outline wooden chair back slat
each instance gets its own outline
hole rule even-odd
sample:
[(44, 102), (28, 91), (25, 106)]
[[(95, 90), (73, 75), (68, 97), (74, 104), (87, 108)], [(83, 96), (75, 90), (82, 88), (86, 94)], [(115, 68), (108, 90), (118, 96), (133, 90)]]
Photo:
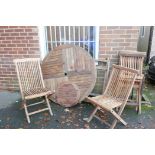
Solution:
[(123, 51), (119, 53), (120, 57), (120, 65), (126, 67), (137, 70), (139, 71), (139, 75), (143, 74), (142, 73), (143, 65), (144, 58), (146, 54), (145, 52), (129, 51)]
[(134, 72), (132, 69), (132, 71), (127, 68), (123, 67), (124, 68), (120, 67), (114, 65), (112, 70), (110, 78), (105, 91), (104, 94), (104, 95), (117, 100), (123, 102), (121, 101), (126, 102), (127, 99), (129, 95), (134, 82), (137, 75), (138, 71), (134, 70)]
[(22, 94), (26, 91), (28, 91), (32, 89), (41, 88), (45, 88), (44, 84), (41, 70), (40, 65), (40, 59), (38, 58), (29, 58), (25, 59), (16, 59), (14, 60), (17, 72), (18, 79), (19, 83), (22, 96), (23, 97), (24, 95)]

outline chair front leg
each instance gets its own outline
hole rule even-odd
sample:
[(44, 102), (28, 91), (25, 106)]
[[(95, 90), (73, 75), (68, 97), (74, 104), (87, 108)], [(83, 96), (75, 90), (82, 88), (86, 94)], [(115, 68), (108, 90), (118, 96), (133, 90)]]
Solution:
[(90, 117), (85, 121), (90, 122), (92, 120), (98, 109), (98, 105), (91, 114)]
[(112, 110), (111, 112), (117, 119), (118, 120), (121, 122), (126, 126), (127, 124), (116, 112)]
[[(119, 116), (120, 117), (124, 109), (125, 105), (124, 103), (120, 108), (118, 114), (117, 112), (117, 116)], [(117, 119), (114, 120), (110, 128), (113, 129), (116, 125), (118, 121), (118, 118), (116, 116)], [(127, 124), (123, 119), (124, 123), (122, 122), (124, 125), (128, 125)], [(114, 114), (115, 117), (115, 112), (111, 113), (113, 112), (110, 113)]]
[(53, 114), (50, 106), (49, 101), (46, 95), (45, 98), (49, 111), (51, 116), (53, 116)]
[(28, 123), (30, 123), (30, 119), (27, 107), (26, 103), (26, 99), (25, 101), (24, 99), (23, 104), (26, 116)]

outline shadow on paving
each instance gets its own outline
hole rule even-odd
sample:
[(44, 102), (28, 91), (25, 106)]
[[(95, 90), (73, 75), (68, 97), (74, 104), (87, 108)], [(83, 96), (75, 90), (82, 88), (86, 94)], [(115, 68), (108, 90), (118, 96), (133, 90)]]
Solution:
[[(52, 102), (51, 105), (52, 110), (54, 114), (53, 118), (50, 116), (48, 111), (46, 112), (39, 113), (31, 116), (31, 123), (29, 124), (27, 123), (25, 113), (23, 109), (21, 110), (19, 104), (16, 103), (11, 106), (6, 108), (0, 109), (0, 128), (3, 129), (9, 128), (10, 129), (17, 129), (21, 128), (28, 129), (45, 129), (43, 128), (50, 129), (90, 129), (88, 128), (95, 129), (105, 129), (110, 128), (104, 124), (103, 124), (98, 120), (95, 118), (89, 123), (83, 120), (83, 118), (87, 118), (90, 114), (94, 108), (91, 104), (87, 103), (82, 103), (70, 108), (65, 108), (59, 105)], [(155, 128), (155, 108), (147, 107), (143, 106), (142, 109), (142, 114), (140, 115), (137, 114), (133, 107), (126, 107), (122, 116), (126, 122), (128, 122), (127, 128), (120, 123), (117, 124), (116, 128), (119, 129), (126, 129), (147, 128)], [(110, 119), (110, 121), (112, 121), (112, 117), (110, 117), (111, 115), (107, 113), (104, 113), (103, 117), (105, 118), (103, 119)]]

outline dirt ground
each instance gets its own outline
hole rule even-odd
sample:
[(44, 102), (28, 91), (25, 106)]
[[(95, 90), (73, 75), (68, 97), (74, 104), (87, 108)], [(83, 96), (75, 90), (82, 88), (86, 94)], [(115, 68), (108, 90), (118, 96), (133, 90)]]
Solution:
[[(29, 124), (27, 123), (24, 111), (20, 109), (20, 102), (19, 93), (15, 92), (17, 93), (14, 94), (18, 96), (18, 101), (16, 101), (14, 97), (14, 99), (12, 105), (9, 101), (9, 106), (4, 106), (0, 108), (0, 128), (3, 129), (22, 129), (20, 128), (27, 129), (108, 129), (109, 127), (104, 124), (103, 124), (98, 120), (95, 118), (89, 123), (83, 120), (83, 118), (87, 118), (93, 110), (95, 108), (91, 104), (83, 102), (82, 103), (70, 108), (65, 108), (55, 103), (51, 102), (51, 107), (54, 114), (55, 115), (51, 117), (48, 112), (44, 112), (31, 116), (31, 123)], [(155, 86), (153, 86), (148, 83), (146, 83), (144, 87), (143, 93), (149, 98), (152, 104), (151, 106), (146, 105), (142, 104), (142, 114), (140, 115), (137, 114), (134, 107), (126, 106), (122, 116), (124, 119), (128, 124), (126, 127), (120, 123), (119, 122), (115, 128), (120, 129), (151, 129), (151, 128), (155, 129)], [(108, 120), (106, 121), (112, 122), (113, 118), (109, 113), (105, 112), (103, 116), (102, 114), (103, 119)], [(4, 100), (0, 101), (4, 103), (1, 105), (5, 105)], [(11, 95), (10, 94), (7, 99), (8, 100), (9, 96), (11, 99)]]

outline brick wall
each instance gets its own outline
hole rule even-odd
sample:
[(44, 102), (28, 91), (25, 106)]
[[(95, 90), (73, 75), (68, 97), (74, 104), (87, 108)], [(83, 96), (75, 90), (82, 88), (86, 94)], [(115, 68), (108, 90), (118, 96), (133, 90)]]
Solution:
[[(139, 35), (140, 27), (138, 26), (102, 26), (100, 27), (100, 31), (99, 38), (100, 36), (99, 43), (99, 58), (104, 58), (105, 55), (110, 55), (110, 66), (112, 66), (112, 64), (118, 64), (119, 57), (118, 56), (119, 51), (126, 50), (137, 50), (137, 44)], [(95, 93), (102, 93), (103, 89), (104, 72), (99, 70), (97, 72), (97, 79), (95, 87), (93, 91)]]
[(99, 57), (101, 58), (105, 56), (103, 55), (110, 55), (111, 57), (111, 64), (116, 63), (117, 65), (118, 61), (118, 52), (124, 50), (137, 50), (137, 45), (139, 34), (140, 27), (138, 26), (103, 26), (101, 27), (100, 28), (100, 38), (99, 53)]
[(0, 90), (11, 90), (18, 89), (18, 84), (15, 69), (15, 67), (13, 63), (13, 59), (18, 58), (36, 57), (40, 57), (39, 49), (39, 45), (38, 28), (34, 26), (0, 26)]
[[(40, 55), (38, 29), (36, 26), (0, 26), (0, 90), (5, 90), (3, 89), (12, 90), (18, 89), (18, 84), (15, 69), (15, 67), (13, 63), (13, 59), (18, 58), (36, 57), (40, 57)], [(103, 58), (105, 54), (106, 55), (110, 55), (111, 57), (111, 64), (116, 63), (118, 63), (118, 52), (122, 50), (136, 50), (137, 48), (137, 41), (140, 27), (134, 26), (102, 26), (100, 27), (100, 31), (99, 38), (100, 36), (99, 54), (99, 58)], [(99, 77), (97, 80), (99, 82), (95, 85), (98, 91), (101, 92), (102, 89), (103, 73), (99, 73)], [(101, 75), (102, 78), (100, 78)]]

